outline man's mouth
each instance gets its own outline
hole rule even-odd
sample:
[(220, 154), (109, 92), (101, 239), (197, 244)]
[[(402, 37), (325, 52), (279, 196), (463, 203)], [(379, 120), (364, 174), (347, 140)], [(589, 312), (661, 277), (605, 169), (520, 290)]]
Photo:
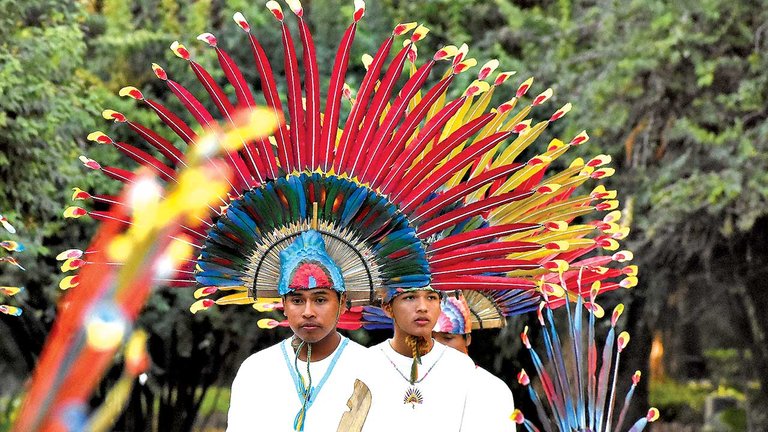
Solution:
[(417, 318), (413, 321), (418, 325), (428, 325), (430, 322), (431, 321), (427, 318)]
[(316, 323), (305, 323), (300, 325), (300, 328), (307, 330), (315, 330), (320, 328), (320, 325)]

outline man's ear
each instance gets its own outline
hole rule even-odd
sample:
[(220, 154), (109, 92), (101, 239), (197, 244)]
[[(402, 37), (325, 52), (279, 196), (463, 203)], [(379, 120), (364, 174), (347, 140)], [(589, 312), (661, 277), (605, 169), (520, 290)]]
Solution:
[(391, 318), (393, 318), (392, 311), (392, 303), (390, 302), (391, 303), (386, 303), (382, 305), (382, 308), (387, 316)]
[(347, 295), (345, 291), (343, 294), (342, 292), (339, 298), (340, 306), (340, 314), (342, 314), (347, 311)]
[(467, 333), (469, 334), (466, 334), (466, 345), (468, 348), (471, 343), (472, 337), (471, 338), (471, 333)]

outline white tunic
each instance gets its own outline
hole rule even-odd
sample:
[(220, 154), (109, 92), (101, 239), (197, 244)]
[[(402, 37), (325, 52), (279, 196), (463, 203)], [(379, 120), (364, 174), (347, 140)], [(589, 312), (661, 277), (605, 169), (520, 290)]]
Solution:
[[(297, 392), (295, 384), (281, 347), (283, 345), (291, 367), (293, 370), (295, 355), (290, 344), (290, 338), (280, 343), (256, 353), (247, 358), (241, 366), (232, 385), (227, 432), (289, 432), (294, 430), (294, 420), (302, 405), (302, 401)], [(359, 344), (349, 340), (307, 412), (304, 427), (305, 432), (336, 432), (342, 415), (348, 408), (346, 404), (353, 392), (353, 387), (362, 365), (368, 363), (369, 352)], [(310, 367), (313, 387), (317, 387), (333, 361), (342, 344), (341, 342), (333, 353), (321, 361), (310, 361)], [(299, 371), (307, 383), (306, 362), (298, 360)]]
[(413, 387), (417, 388), (422, 398), (421, 403), (412, 404), (404, 402), (406, 392), (411, 386), (408, 380), (413, 359), (393, 351), (389, 340), (370, 348), (372, 365), (371, 374), (365, 381), (369, 386), (372, 394), (372, 404), (363, 432), (394, 431), (400, 432), (411, 431), (439, 431), (443, 432), (466, 431), (477, 431), (478, 429), (461, 425), (470, 425), (477, 421), (465, 409), (471, 381), (476, 372), (474, 364), (469, 357), (453, 349), (436, 342), (431, 351), (422, 357), (422, 363), (419, 367), (418, 381)]
[(512, 393), (505, 382), (478, 365), (475, 369), (474, 380), (470, 390), (467, 409), (478, 422), (469, 430), (507, 432), (516, 430), (516, 424), (510, 418), (514, 408), (514, 403)]

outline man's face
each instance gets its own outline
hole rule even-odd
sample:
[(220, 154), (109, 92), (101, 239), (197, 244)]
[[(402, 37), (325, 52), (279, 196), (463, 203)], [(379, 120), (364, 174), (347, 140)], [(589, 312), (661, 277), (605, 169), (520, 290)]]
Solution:
[(335, 291), (325, 288), (295, 290), (284, 297), (284, 313), (287, 318), (290, 327), (298, 337), (308, 343), (315, 343), (323, 339), (335, 330), (338, 316), (342, 312), (339, 295)]
[(468, 355), (468, 347), (471, 342), (471, 334), (463, 335), (455, 334), (443, 332), (432, 332), (432, 337), (439, 342), (445, 345), (455, 349)]
[(440, 297), (436, 292), (424, 290), (419, 290), (398, 295), (388, 304), (384, 306), (384, 310), (394, 319), (395, 325), (409, 335), (423, 337), (427, 339), (431, 338), (431, 332), (440, 314)]

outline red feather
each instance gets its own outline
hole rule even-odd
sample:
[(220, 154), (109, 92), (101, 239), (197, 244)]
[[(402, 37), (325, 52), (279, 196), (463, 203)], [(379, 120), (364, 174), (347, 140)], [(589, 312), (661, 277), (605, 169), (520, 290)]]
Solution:
[(449, 103), (443, 108), (433, 117), (428, 120), (426, 124), (419, 132), (417, 136), (399, 157), (395, 161), (392, 169), (389, 174), (387, 182), (381, 187), (383, 194), (391, 194), (396, 185), (399, 189), (399, 183), (404, 175), (405, 171), (433, 138), (438, 137), (446, 123), (457, 113), (466, 98), (462, 97)]
[(234, 87), (239, 106), (251, 108), (256, 105), (254, 98), (244, 78), (240, 69), (237, 65), (226, 52), (219, 48), (215, 47), (219, 63), (229, 82)]
[(506, 179), (511, 174), (526, 166), (525, 164), (517, 163), (504, 165), (489, 171), (464, 183), (458, 185), (417, 207), (412, 214), (411, 220), (428, 219), (447, 205), (459, 201), (485, 185), (498, 179)]
[(520, 241), (501, 241), (469, 246), (449, 252), (434, 254), (430, 260), (430, 266), (435, 269), (471, 260), (492, 258), (497, 257), (504, 257), (513, 253), (529, 252), (541, 248), (540, 244), (532, 242)]
[[(257, 71), (260, 75), (262, 92), (265, 98), (266, 104), (273, 109), (276, 115), (280, 118), (284, 116), (282, 107), (282, 103), (278, 93), (273, 71), (266, 55), (261, 45), (258, 41), (252, 34), (248, 33), (251, 48)], [(289, 144), (289, 140), (287, 136), (287, 126), (283, 123), (278, 129), (274, 136), (277, 144), (278, 154), (278, 158), (282, 167), (287, 171), (292, 164), (292, 155), (288, 148)], [(271, 157), (272, 151), (263, 153), (265, 158)], [(274, 164), (270, 160), (271, 168)], [(276, 173), (272, 173), (275, 174), (273, 178), (277, 178)]]
[(201, 126), (206, 127), (215, 126), (216, 122), (211, 115), (205, 108), (200, 101), (193, 96), (188, 90), (173, 80), (168, 79), (165, 81), (168, 86)]
[(439, 254), (443, 254), (466, 247), (487, 242), (513, 234), (540, 228), (543, 225), (532, 223), (517, 223), (492, 226), (481, 228), (468, 232), (456, 234), (433, 243), (427, 252), (428, 255)]
[(527, 198), (534, 193), (530, 191), (520, 193), (513, 191), (501, 195), (481, 200), (451, 211), (427, 222), (418, 228), (417, 236), (422, 239), (443, 230), (460, 222), (469, 217), (475, 216), (507, 203)]
[(319, 165), (320, 155), (321, 150), (320, 145), (320, 92), (319, 75), (314, 43), (311, 33), (304, 19), (300, 17), (299, 22), (300, 35), (303, 47), (303, 60), (305, 72), (304, 77), (304, 82), (306, 95), (305, 142), (305, 148), (309, 163), (309, 168), (313, 170)]
[(343, 88), (349, 61), (351, 48), (357, 26), (356, 22), (349, 26), (344, 35), (336, 55), (333, 71), (330, 81), (329, 86), (322, 129), (320, 164), (324, 170), (328, 170), (333, 161), (333, 157), (332, 153), (335, 147), (338, 125)]
[(288, 107), (290, 118), (290, 135), (292, 150), (292, 165), (286, 168), (289, 172), (295, 169), (303, 169), (306, 165), (306, 151), (304, 115), (304, 109), (302, 105), (302, 93), (297, 59), (294, 44), (289, 30), (286, 24), (281, 21), (282, 39), (282, 43), (284, 51), (284, 68), (286, 76), (288, 99)]
[(358, 176), (362, 176), (362, 170), (366, 152), (370, 141), (379, 125), (379, 121), (382, 113), (386, 105), (390, 98), (391, 93), (396, 81), (402, 73), (403, 66), (406, 59), (406, 54), (410, 49), (409, 45), (402, 48), (390, 64), (373, 97), (371, 104), (366, 110), (365, 118), (355, 141), (352, 152), (352, 160), (349, 166), (350, 172)]
[(382, 175), (386, 172), (391, 165), (393, 160), (401, 154), (405, 148), (408, 138), (410, 138), (417, 127), (427, 115), (430, 109), (434, 104), (446, 91), (453, 79), (455, 75), (450, 75), (431, 88), (427, 93), (411, 112), (407, 115), (403, 123), (398, 129), (393, 138), (387, 145), (384, 151), (379, 152), (372, 166), (379, 167), (377, 173), (373, 176), (372, 185), (378, 186), (380, 184)]
[(417, 177), (413, 180), (422, 181), (414, 186), (411, 194), (404, 199), (404, 211), (409, 211), (414, 207), (420, 204), (428, 196), (424, 192), (428, 190), (433, 191), (444, 183), (457, 172), (472, 161), (484, 154), (497, 145), (509, 136), (512, 132), (499, 132), (489, 136), (474, 144), (464, 149), (425, 179)]
[(116, 180), (120, 181), (124, 183), (128, 183), (132, 182), (135, 176), (133, 172), (119, 168), (115, 167), (107, 166), (102, 166), (101, 171), (109, 177)]
[[(398, 94), (381, 125), (377, 130), (371, 144), (367, 146), (368, 150), (366, 158), (367, 162), (361, 174), (361, 178), (365, 181), (371, 181), (374, 179), (370, 172), (371, 167), (378, 167), (372, 162), (381, 158), (381, 154), (382, 146), (386, 147), (387, 140), (391, 138), (392, 133), (404, 114), (409, 102), (424, 83), (436, 62), (430, 61), (422, 66), (406, 83), (402, 89)], [(380, 173), (380, 166), (378, 170), (376, 174)]]
[(175, 171), (150, 154), (128, 144), (120, 142), (114, 142), (113, 145), (123, 153), (139, 164), (148, 167), (166, 181), (170, 182), (174, 180), (176, 175)]
[(444, 276), (453, 276), (470, 275), (488, 273), (503, 273), (520, 270), (533, 270), (541, 268), (539, 264), (533, 261), (527, 260), (505, 259), (486, 259), (488, 260), (469, 261), (465, 261), (461, 263), (432, 270), (432, 277), (436, 278)]
[(145, 102), (169, 128), (173, 130), (175, 134), (181, 138), (188, 145), (197, 141), (197, 134), (183, 121), (175, 114), (159, 103), (154, 101), (144, 99)]
[(430, 285), (434, 288), (441, 290), (453, 290), (457, 289), (468, 290), (485, 290), (492, 289), (496, 290), (505, 289), (532, 289), (536, 288), (536, 283), (529, 279), (493, 276), (483, 276), (471, 275), (469, 276), (452, 276), (434, 277)]
[(353, 105), (342, 133), (337, 152), (334, 158), (334, 169), (337, 173), (348, 169), (347, 164), (360, 124), (368, 104), (368, 100), (380, 73), (382, 67), (392, 47), (394, 36), (391, 36), (382, 43), (366, 73), (360, 86), (355, 104)]
[[(410, 169), (400, 182), (400, 190), (393, 195), (393, 199), (396, 200), (403, 196), (409, 196), (408, 192), (420, 192), (415, 195), (422, 195), (421, 192), (427, 192), (423, 197), (427, 196), (445, 181), (434, 183), (424, 182), (425, 177), (460, 144), (464, 143), (495, 117), (494, 113), (487, 113), (465, 124), (452, 133), (444, 140), (438, 143), (423, 159)], [(409, 200), (403, 200), (406, 204), (401, 207), (405, 212), (409, 212), (412, 205), (408, 205)], [(453, 158), (442, 167), (438, 172), (444, 172), (443, 168), (451, 166), (451, 162), (457, 159)], [(478, 149), (482, 143), (478, 143), (473, 149)], [(412, 189), (417, 187), (417, 182), (423, 182), (418, 185), (418, 189)], [(422, 187), (430, 189), (422, 189)]]
[(197, 63), (190, 60), (189, 63), (193, 71), (198, 79), (210, 96), (212, 100), (219, 110), (223, 117), (231, 121), (231, 117), (234, 112), (234, 107), (229, 100), (221, 88), (204, 68)]
[(174, 164), (179, 164), (183, 162), (184, 157), (183, 153), (179, 150), (170, 142), (152, 130), (138, 123), (130, 121), (126, 121), (129, 127), (137, 133), (162, 154), (169, 159), (173, 161)]

